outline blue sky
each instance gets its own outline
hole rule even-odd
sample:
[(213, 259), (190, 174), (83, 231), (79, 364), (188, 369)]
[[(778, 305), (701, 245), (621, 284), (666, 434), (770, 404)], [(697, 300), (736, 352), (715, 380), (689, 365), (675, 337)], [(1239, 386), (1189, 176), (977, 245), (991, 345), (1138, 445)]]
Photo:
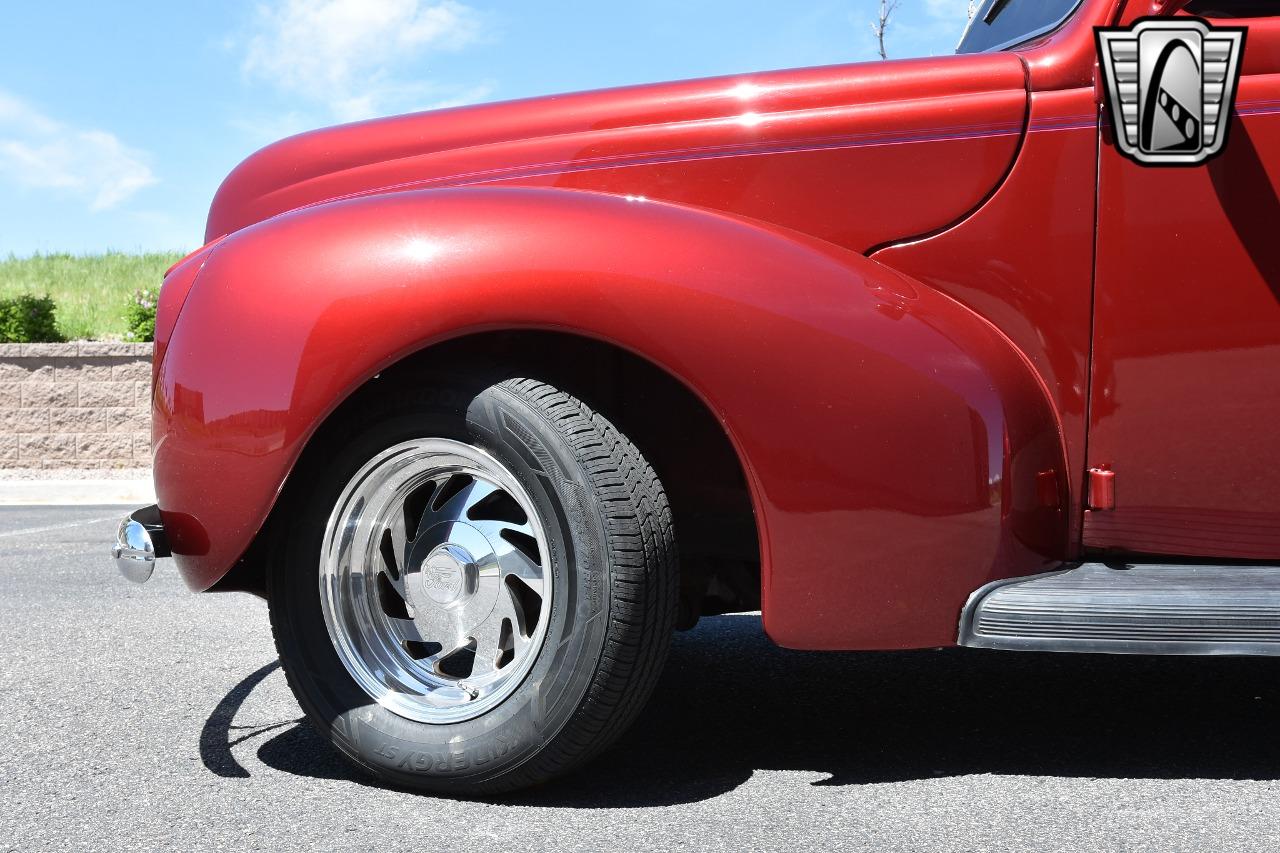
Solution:
[[(879, 1), (656, 0), (600, 2), (465, 0), (132, 0), (119, 2), (8, 3), (0, 39), (0, 257), (54, 251), (189, 249), (200, 245), (208, 203), (221, 178), (243, 157), (272, 140), (302, 130), (376, 115), (633, 83), (875, 59), (875, 41), (869, 28)], [(966, 19), (967, 0), (902, 0), (888, 39), (893, 57), (951, 53)]]

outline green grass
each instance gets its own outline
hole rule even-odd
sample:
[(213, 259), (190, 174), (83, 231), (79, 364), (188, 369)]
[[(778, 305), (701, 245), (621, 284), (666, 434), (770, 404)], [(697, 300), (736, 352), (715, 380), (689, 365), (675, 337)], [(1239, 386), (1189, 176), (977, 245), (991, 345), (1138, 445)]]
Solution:
[(179, 252), (134, 254), (111, 252), (99, 255), (46, 254), (25, 258), (0, 259), (0, 297), (28, 293), (38, 295), (48, 294), (55, 300), (58, 330), (69, 340), (119, 338), (126, 332), (125, 314), (127, 301), (136, 289), (159, 286), (165, 270), (182, 256)]

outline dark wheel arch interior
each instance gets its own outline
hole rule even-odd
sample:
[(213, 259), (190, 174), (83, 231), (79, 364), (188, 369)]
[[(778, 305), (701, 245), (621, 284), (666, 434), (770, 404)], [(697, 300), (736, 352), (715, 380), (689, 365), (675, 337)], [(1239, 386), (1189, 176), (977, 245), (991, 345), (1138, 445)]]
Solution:
[(760, 603), (760, 560), (759, 539), (743, 469), (733, 446), (713, 413), (684, 384), (648, 361), (616, 346), (575, 335), (540, 331), (500, 331), (467, 336), (421, 350), (386, 369), (351, 394), (314, 433), (290, 475), (270, 516), (247, 553), (211, 591), (239, 590), (262, 594), (265, 588), (265, 562), (272, 558), (274, 521), (292, 505), (291, 490), (311, 466), (323, 465), (330, 454), (334, 426), (366, 409), (369, 395), (394, 394), (404, 387), (463, 372), (495, 381), (516, 377), (539, 378), (572, 393), (609, 419), (641, 449), (661, 478), (672, 506), (681, 566), (681, 601), (677, 627), (691, 627), (699, 616), (759, 609)]

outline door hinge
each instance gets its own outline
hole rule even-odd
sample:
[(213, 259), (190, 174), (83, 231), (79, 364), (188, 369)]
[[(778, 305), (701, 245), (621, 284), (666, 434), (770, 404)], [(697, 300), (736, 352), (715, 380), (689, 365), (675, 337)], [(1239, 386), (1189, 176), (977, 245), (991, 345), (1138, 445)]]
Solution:
[(1088, 470), (1088, 508), (1092, 510), (1113, 510), (1115, 506), (1115, 473), (1109, 466), (1093, 467)]

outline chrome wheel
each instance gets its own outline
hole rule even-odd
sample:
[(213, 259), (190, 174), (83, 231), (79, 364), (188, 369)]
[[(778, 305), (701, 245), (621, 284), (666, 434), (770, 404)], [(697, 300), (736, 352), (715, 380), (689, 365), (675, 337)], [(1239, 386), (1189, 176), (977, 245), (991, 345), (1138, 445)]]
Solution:
[(546, 632), (550, 611), (552, 581), (545, 532), (527, 493), (507, 468), (483, 450), (451, 439), (423, 439), (392, 446), (365, 465), (348, 483), (328, 521), (321, 554), (320, 589), (324, 619), (339, 658), (355, 681), (379, 704), (404, 717), (427, 723), (451, 723), (473, 718), (495, 707), (517, 689), (535, 660)]

